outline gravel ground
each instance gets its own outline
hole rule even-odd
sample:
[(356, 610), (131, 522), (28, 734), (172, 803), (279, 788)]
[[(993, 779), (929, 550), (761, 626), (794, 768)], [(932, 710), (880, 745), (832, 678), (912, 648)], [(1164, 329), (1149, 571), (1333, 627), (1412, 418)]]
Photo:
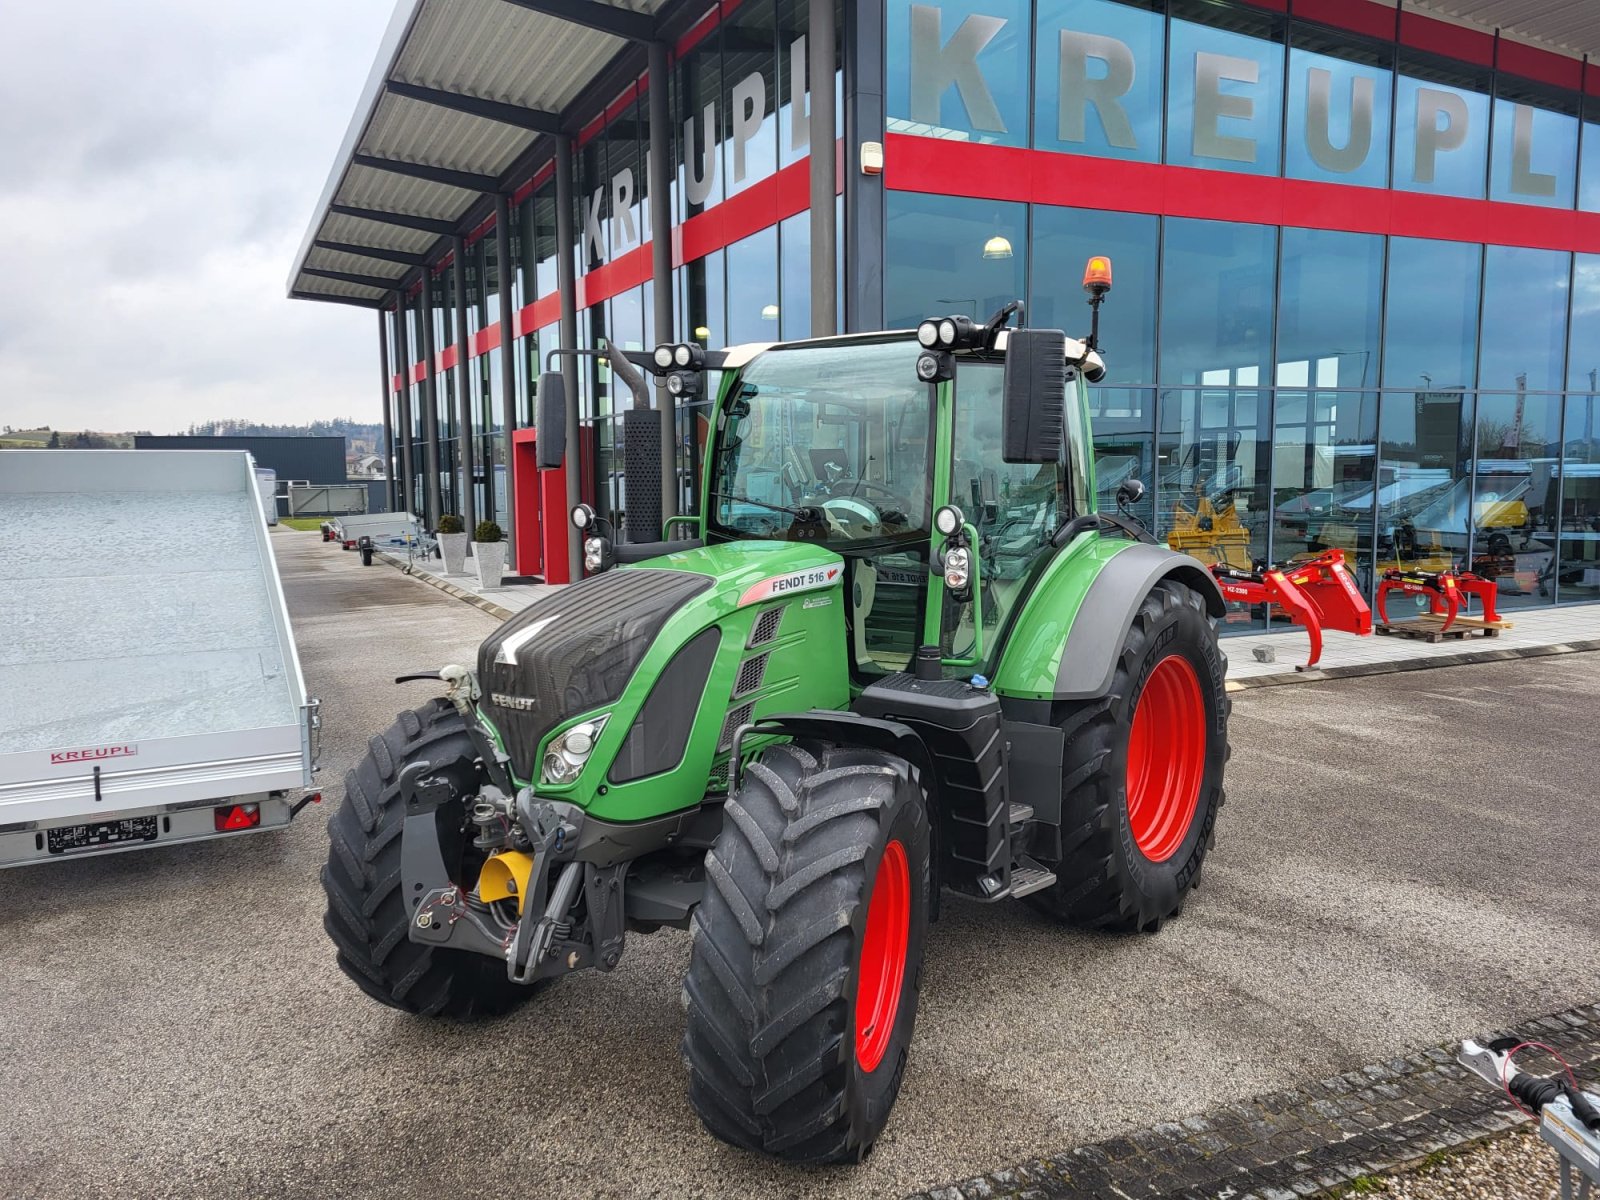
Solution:
[(1556, 1154), (1552, 1148), (1537, 1137), (1530, 1125), (1527, 1129), (1485, 1143), (1467, 1152), (1413, 1172), (1381, 1179), (1374, 1194), (1388, 1195), (1400, 1200), (1555, 1200), (1559, 1195)]
[[(678, 1048), (687, 935), (632, 936), (616, 972), (573, 977), (506, 1019), (469, 1028), (420, 1022), (367, 1001), (337, 970), (321, 924), (326, 812), (312, 807), (286, 832), (46, 865), (0, 874), (0, 1102), (8, 1116), (0, 1154), (0, 1195), (27, 1197), (298, 1197), (400, 1200), (441, 1195), (891, 1197), (1492, 1028), (1600, 995), (1600, 926), (1589, 890), (1600, 872), (1594, 813), (1594, 713), (1600, 710), (1600, 654), (1577, 655), (1246, 692), (1236, 696), (1228, 800), (1203, 885), (1181, 918), (1153, 937), (1115, 938), (1067, 932), (1018, 905), (951, 904), (931, 935), (917, 1038), (896, 1114), (870, 1162), (853, 1170), (793, 1172), (713, 1142), (688, 1108)], [(395, 673), (470, 659), (493, 618), (418, 582), (321, 544), (315, 534), (274, 534), (309, 687), (325, 701), (324, 783), (331, 800), (370, 736), (430, 693), (426, 684), (392, 686)]]

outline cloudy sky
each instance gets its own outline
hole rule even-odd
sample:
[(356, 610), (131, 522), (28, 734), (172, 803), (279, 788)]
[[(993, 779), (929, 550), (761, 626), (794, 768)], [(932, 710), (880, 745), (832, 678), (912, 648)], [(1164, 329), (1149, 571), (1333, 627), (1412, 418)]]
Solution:
[(275, 0), (270, 5), (187, 0), (92, 0), (49, 5), (0, 2), (0, 42), (8, 51), (0, 80), (0, 225), (7, 250), (0, 272), (0, 425), (172, 432), (212, 416), (295, 422), (342, 415), (376, 422), (381, 412), (375, 317), (360, 309), (285, 299), (285, 281), (392, 10), (394, 0)]

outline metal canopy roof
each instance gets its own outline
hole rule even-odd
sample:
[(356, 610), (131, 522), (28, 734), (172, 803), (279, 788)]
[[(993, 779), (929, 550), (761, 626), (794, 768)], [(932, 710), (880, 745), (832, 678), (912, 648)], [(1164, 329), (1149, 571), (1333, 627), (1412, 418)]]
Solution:
[(1406, 8), (1452, 18), (1491, 31), (1498, 28), (1503, 34), (1578, 56), (1600, 57), (1600, 4), (1593, 0), (1408, 0)]
[(572, 131), (593, 112), (571, 113), (572, 105), (632, 42), (658, 36), (657, 15), (673, 0), (399, 0), (288, 281), (289, 296), (377, 307), (441, 238), (455, 232), (484, 194), (518, 181), (505, 178), (543, 134)]

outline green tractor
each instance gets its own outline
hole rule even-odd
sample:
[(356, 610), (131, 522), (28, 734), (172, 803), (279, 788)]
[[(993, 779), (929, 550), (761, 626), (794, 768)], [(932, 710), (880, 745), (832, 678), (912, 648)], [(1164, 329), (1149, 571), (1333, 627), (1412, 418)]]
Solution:
[[(443, 681), (446, 694), (398, 717), (352, 773), (330, 827), (326, 924), (345, 974), (377, 1001), (421, 1015), (463, 1019), (504, 1013), (564, 974), (616, 968), (629, 935), (669, 926), (692, 931), (683, 1046), (690, 1101), (711, 1133), (737, 1146), (808, 1164), (860, 1160), (888, 1122), (910, 1052), (928, 932), (945, 892), (984, 904), (1016, 899), (1079, 928), (1153, 932), (1180, 911), (1212, 841), (1228, 754), (1225, 664), (1214, 630), (1224, 599), (1202, 564), (1154, 543), (1130, 512), (1143, 488), (1124, 483), (1117, 514), (1098, 513), (1086, 387), (1105, 373), (1095, 345), (1055, 330), (1008, 328), (1015, 303), (984, 324), (958, 315), (891, 332), (707, 352), (692, 344), (610, 356), (613, 372), (644, 396), (643, 371), (680, 396), (720, 378), (704, 456), (703, 508), (681, 541), (625, 543), (585, 505), (572, 514), (583, 538), (587, 578), (533, 603), (484, 641), (476, 662), (403, 678)], [(630, 501), (643, 510), (660, 492), (659, 424), (650, 412), (629, 429)], [(560, 375), (541, 379), (542, 431), (560, 431)], [(1091, 259), (1092, 313), (1109, 286), (1109, 264)]]

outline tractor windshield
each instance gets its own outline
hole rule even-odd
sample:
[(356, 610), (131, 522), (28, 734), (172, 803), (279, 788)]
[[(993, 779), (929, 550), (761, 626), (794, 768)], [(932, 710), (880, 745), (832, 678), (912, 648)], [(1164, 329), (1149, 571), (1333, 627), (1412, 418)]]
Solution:
[(916, 342), (902, 340), (780, 347), (763, 353), (744, 370), (721, 412), (707, 507), (712, 531), (727, 536), (821, 541), (843, 549), (927, 540), (930, 536), (929, 439), (932, 423), (933, 389), (915, 378)]

